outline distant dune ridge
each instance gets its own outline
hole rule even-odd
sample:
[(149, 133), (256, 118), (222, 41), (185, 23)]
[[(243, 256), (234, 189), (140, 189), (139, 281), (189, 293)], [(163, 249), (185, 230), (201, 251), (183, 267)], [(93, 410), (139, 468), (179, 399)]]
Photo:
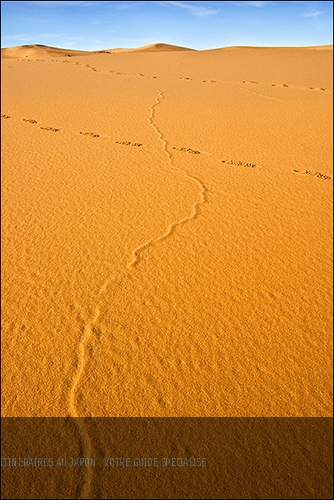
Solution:
[(30, 45), (26, 45), (18, 46), (7, 48), (1, 48), (1, 54), (2, 58), (35, 58), (63, 56), (78, 56), (86, 54), (86, 55), (91, 53), (87, 51), (74, 50), (70, 49), (65, 49), (43, 45), (35, 44)]
[[(161, 43), (158, 43), (136, 48), (114, 48), (95, 51), (86, 51), (60, 48), (37, 44), (29, 45), (25, 45), (6, 48), (1, 48), (1, 54), (2, 58), (29, 58), (33, 59), (45, 57), (67, 57), (94, 54), (107, 54), (127, 52), (156, 52), (193, 51), (197, 52), (195, 49)], [(289, 47), (267, 47), (245, 46), (231, 46), (207, 50), (225, 50), (248, 49), (261, 49), (280, 50), (289, 49)], [(323, 46), (301, 47), (294, 48), (294, 49), (315, 50), (333, 50), (333, 45), (321, 45)]]
[(318, 46), (302, 46), (298, 47), (288, 46), (268, 46), (270, 47), (262, 46), (233, 46), (223, 47), (216, 50), (229, 49), (253, 49), (274, 50), (285, 50), (283, 49), (289, 50), (293, 49), (294, 50), (333, 50), (333, 45), (320, 45)]
[(32, 59), (51, 56), (53, 57), (58, 56), (77, 56), (98, 53), (109, 53), (128, 52), (132, 51), (139, 52), (159, 52), (178, 51), (195, 50), (193, 49), (160, 43), (134, 48), (123, 48), (105, 49), (97, 51), (85, 51), (69, 49), (65, 49), (43, 45), (38, 44), (17, 46), (8, 48), (2, 48), (1, 50), (2, 58), (15, 58), (28, 57)]
[[(2, 416), (19, 417), (292, 417), (323, 417), (332, 415), (332, 258), (333, 116), (332, 47), (228, 47), (200, 51), (159, 43), (133, 49), (116, 48), (89, 52), (37, 45), (2, 48), (2, 379)], [(77, 425), (88, 457), (93, 447), (84, 423)]]

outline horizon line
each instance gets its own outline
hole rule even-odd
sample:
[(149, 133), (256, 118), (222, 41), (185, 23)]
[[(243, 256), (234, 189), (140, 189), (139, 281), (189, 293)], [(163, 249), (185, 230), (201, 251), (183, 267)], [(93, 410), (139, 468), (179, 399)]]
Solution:
[(333, 47), (333, 43), (326, 44), (312, 45), (230, 45), (217, 47), (213, 47), (204, 49), (195, 49), (191, 47), (187, 47), (168, 43), (160, 42), (156, 42), (151, 44), (141, 46), (131, 47), (116, 47), (93, 50), (81, 49), (75, 48), (61, 47), (37, 43), (33, 43), (17, 45), (3, 46), (1, 44), (1, 50), (6, 49), (25, 47), (27, 48), (38, 47), (49, 48), (53, 49), (70, 51), (95, 53), (108, 52), (114, 50), (134, 50), (151, 47), (159, 46), (174, 47), (181, 48), (187, 50), (193, 51), (200, 52), (208, 50), (217, 50), (227, 48), (301, 48), (324, 47)]

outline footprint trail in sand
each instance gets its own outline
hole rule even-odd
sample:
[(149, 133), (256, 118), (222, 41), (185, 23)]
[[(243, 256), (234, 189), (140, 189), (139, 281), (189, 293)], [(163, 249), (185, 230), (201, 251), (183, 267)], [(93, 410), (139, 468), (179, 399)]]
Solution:
[(183, 174), (184, 177), (196, 183), (199, 189), (199, 200), (193, 203), (191, 207), (190, 215), (168, 225), (166, 232), (159, 236), (148, 240), (136, 248), (132, 251), (131, 258), (127, 266), (129, 270), (133, 269), (139, 262), (142, 251), (148, 247), (165, 239), (169, 236), (171, 236), (176, 228), (192, 220), (196, 219), (199, 214), (200, 206), (207, 201), (207, 189), (203, 183), (197, 178), (187, 173), (187, 171), (174, 166), (173, 162), (173, 158), (168, 148), (168, 143), (161, 131), (154, 121), (155, 115), (155, 109), (162, 101), (165, 97), (162, 91), (158, 89), (159, 95), (155, 102), (150, 106), (151, 112), (147, 123), (154, 129), (162, 143), (163, 150), (168, 158), (168, 161), (171, 168), (176, 169)]

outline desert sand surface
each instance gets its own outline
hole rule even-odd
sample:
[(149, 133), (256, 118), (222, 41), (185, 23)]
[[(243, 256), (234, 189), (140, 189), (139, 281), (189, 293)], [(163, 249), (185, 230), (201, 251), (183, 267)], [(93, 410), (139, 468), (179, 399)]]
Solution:
[(95, 416), (176, 417), (277, 416), (330, 416), (332, 412), (332, 187), (332, 48), (322, 48), (241, 48), (199, 51), (169, 49), (156, 44), (149, 48), (108, 53), (89, 53), (35, 46), (4, 49), (2, 61), (2, 415), (16, 417)]

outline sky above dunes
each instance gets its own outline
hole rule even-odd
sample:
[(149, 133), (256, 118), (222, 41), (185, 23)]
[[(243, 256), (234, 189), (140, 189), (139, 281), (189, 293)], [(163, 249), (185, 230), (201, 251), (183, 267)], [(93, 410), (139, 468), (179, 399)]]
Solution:
[(273, 46), (306, 46), (332, 44), (332, 24), (333, 7), (331, 1), (1, 1), (2, 23), (2, 47), (30, 44), (41, 44), (65, 48), (84, 50), (98, 50), (121, 47), (131, 48), (160, 42), (194, 48), (199, 50), (238, 45)]

